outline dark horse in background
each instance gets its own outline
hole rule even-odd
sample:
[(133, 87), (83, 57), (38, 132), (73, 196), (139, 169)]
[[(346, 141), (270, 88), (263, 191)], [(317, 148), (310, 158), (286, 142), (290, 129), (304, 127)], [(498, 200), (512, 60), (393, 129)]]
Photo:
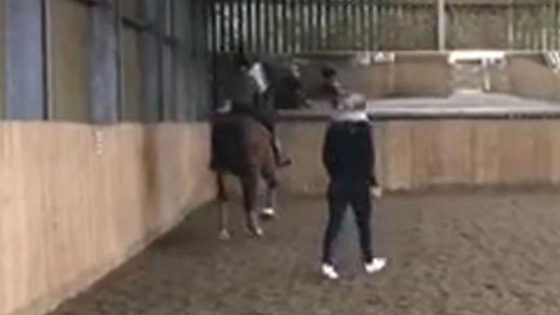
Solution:
[(280, 62), (275, 60), (271, 60), (263, 59), (261, 63), (265, 72), (266, 77), (272, 87), (270, 90), (271, 95), (269, 96), (273, 107), (277, 109), (292, 110), (296, 110), (306, 108), (309, 106), (305, 98), (299, 72), (299, 66), (297, 62), (293, 60), (284, 62)]
[[(216, 174), (218, 193), (218, 198), (220, 202), (220, 239), (230, 239), (228, 211), (226, 204), (228, 197), (224, 181), (225, 174), (231, 174), (238, 178), (242, 189), (242, 196), (246, 219), (246, 228), (253, 236), (263, 236), (263, 230), (260, 224), (260, 217), (271, 218), (276, 216), (275, 207), (276, 191), (278, 184), (278, 166), (275, 156), (273, 133), (250, 114), (227, 112), (216, 112), (212, 120), (211, 167)], [(286, 107), (298, 107), (301, 97), (297, 76), (293, 72), (280, 65), (269, 62), (260, 62), (262, 72), (256, 75), (255, 81), (265, 81), (259, 93), (262, 99), (275, 107), (282, 103)], [(265, 184), (264, 205), (261, 205), (261, 195), (260, 184), (263, 179)], [(285, 104), (289, 102), (298, 104)]]

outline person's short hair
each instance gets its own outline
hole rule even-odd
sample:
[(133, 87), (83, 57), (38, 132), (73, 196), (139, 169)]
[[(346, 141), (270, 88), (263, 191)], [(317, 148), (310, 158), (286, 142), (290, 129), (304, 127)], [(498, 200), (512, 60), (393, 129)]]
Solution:
[(323, 65), (321, 69), (321, 73), (324, 78), (330, 78), (334, 77), (337, 73), (335, 68), (329, 65)]

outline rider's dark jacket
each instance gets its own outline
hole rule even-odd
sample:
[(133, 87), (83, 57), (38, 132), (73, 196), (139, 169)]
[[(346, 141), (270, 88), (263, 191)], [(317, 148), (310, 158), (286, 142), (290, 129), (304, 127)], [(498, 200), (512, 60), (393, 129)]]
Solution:
[(227, 99), (231, 100), (232, 110), (233, 113), (247, 114), (253, 117), (263, 124), (266, 128), (272, 132), (274, 132), (274, 124), (275, 118), (274, 111), (271, 107), (270, 100), (267, 94), (260, 93), (255, 79), (249, 75), (246, 69), (239, 68), (234, 70), (224, 89), (226, 98)]

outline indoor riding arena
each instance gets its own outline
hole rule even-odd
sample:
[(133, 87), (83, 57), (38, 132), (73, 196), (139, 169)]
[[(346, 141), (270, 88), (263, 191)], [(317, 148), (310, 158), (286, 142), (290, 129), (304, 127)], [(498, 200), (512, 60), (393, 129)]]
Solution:
[[(553, 0), (0, 0), (0, 293), (0, 315), (176, 315), (533, 315), (560, 315), (560, 178), (560, 1)], [(225, 90), (235, 71), (234, 61), (241, 51), (251, 60), (263, 60), (279, 69), (279, 78), (268, 77), (279, 101), (277, 129), (283, 149), (294, 163), (279, 171), (278, 218), (263, 222), (264, 235), (258, 238), (247, 235), (237, 179), (228, 176), (231, 239), (220, 239), (217, 176), (210, 168), (212, 119), (226, 101)], [(376, 174), (384, 194), (373, 198), (373, 236), (376, 254), (389, 258), (387, 268), (371, 276), (361, 267), (357, 231), (350, 210), (336, 245), (341, 279), (329, 282), (320, 273), (322, 240), (327, 218), (327, 175), (320, 156), (331, 108), (317, 93), (324, 65), (335, 68), (342, 87), (365, 96), (373, 128)]]

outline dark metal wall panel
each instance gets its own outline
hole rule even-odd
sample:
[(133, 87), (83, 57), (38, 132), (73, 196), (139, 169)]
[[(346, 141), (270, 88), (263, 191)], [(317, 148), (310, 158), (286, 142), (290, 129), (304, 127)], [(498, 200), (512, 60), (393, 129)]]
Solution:
[[(181, 44), (176, 47), (176, 56), (178, 56), (175, 61), (174, 97), (175, 103), (176, 119), (180, 120), (184, 120), (188, 119), (194, 115), (195, 106), (189, 102), (190, 98), (195, 91), (194, 85), (190, 83), (196, 79), (190, 76), (191, 72), (190, 70), (194, 65), (190, 62), (193, 58), (187, 58), (190, 56), (193, 44), (194, 30), (190, 27), (188, 23), (191, 19), (191, 11), (192, 1), (175, 1), (173, 15), (175, 36), (179, 39)], [(188, 13), (188, 18), (184, 15)]]
[(135, 19), (139, 19), (141, 16), (141, 12), (142, 0), (120, 0), (121, 4), (121, 13), (125, 16)]
[(28, 120), (43, 119), (45, 115), (45, 97), (43, 27), (43, 13), (42, 0), (5, 0), (6, 35), (7, 39), (6, 44), (6, 117), (12, 119), (18, 119)]
[(207, 3), (197, 1), (173, 0), (173, 7), (172, 32), (168, 34), (173, 36), (176, 42), (167, 48), (171, 62), (166, 63), (166, 66), (172, 66), (172, 71), (168, 70), (172, 76), (169, 80), (172, 106), (171, 120), (196, 120), (206, 118), (209, 111), (210, 87), (209, 74), (211, 70), (209, 66), (208, 45), (209, 40), (206, 27)]
[(110, 6), (103, 5), (93, 9), (92, 16), (92, 37), (91, 66), (94, 71), (91, 71), (91, 79), (90, 83), (91, 95), (91, 107), (92, 122), (97, 123), (112, 123), (117, 121), (119, 117), (118, 104), (118, 77), (116, 57), (117, 43), (114, 22), (116, 20), (115, 13)]
[(143, 72), (140, 52), (141, 42), (141, 38), (139, 33), (135, 30), (126, 26), (122, 32), (122, 40), (121, 44), (122, 50), (122, 80), (123, 84), (122, 89), (121, 120), (126, 121), (140, 121), (142, 118), (143, 99), (142, 94), (143, 84), (142, 82)]
[[(177, 110), (175, 100), (175, 91), (174, 87), (175, 75), (175, 56), (176, 58), (175, 50), (173, 46), (164, 42), (160, 44), (161, 54), (162, 88), (163, 114), (164, 120), (176, 120), (177, 114)], [(173, 22), (173, 6), (174, 2), (171, 0), (160, 0), (161, 9), (161, 22), (162, 26), (161, 30), (163, 36), (173, 36), (174, 29)]]
[(210, 69), (207, 54), (209, 50), (209, 39), (206, 31), (205, 20), (207, 5), (203, 2), (192, 0), (175, 0), (169, 1), (145, 0), (147, 18), (151, 25), (156, 25), (155, 33), (149, 32), (143, 35), (144, 87), (145, 100), (148, 104), (148, 109), (152, 112), (156, 107), (161, 119), (174, 121), (179, 120), (194, 120), (205, 118), (210, 107), (209, 100), (210, 86), (207, 81)]
[(91, 8), (80, 3), (69, 0), (47, 0), (49, 16), (49, 54), (50, 72), (48, 77), (50, 81), (50, 91), (49, 118), (57, 120), (89, 121), (91, 114), (90, 77), (91, 66), (89, 57), (92, 50)]
[(0, 0), (0, 119), (5, 118), (6, 103), (5, 94), (5, 86), (6, 82), (5, 71), (5, 51), (6, 49), (5, 40), (6, 42), (5, 33), (6, 26), (5, 21), (5, 0)]
[[(161, 93), (160, 50), (157, 35), (152, 32), (142, 32), (142, 51), (143, 73), (143, 97), (144, 101), (143, 114), (143, 120), (147, 122), (151, 122), (159, 120), (162, 115), (161, 110), (162, 98)], [(143, 7), (143, 15), (150, 25), (157, 25), (158, 21), (158, 4), (161, 0), (144, 0)]]
[(142, 54), (142, 29), (137, 27), (142, 19), (141, 0), (120, 0), (119, 7), (119, 13), (123, 16), (119, 23), (119, 30), (118, 30), (120, 49), (120, 79), (121, 85), (120, 98), (120, 117), (121, 121), (141, 121), (143, 118), (144, 99), (142, 93), (144, 87), (142, 79), (144, 75), (143, 71)]
[[(208, 15), (206, 2), (195, 0), (118, 0), (96, 1), (61, 0), (0, 0), (0, 118), (17, 119), (41, 119), (68, 120), (98, 123), (114, 123), (120, 121), (134, 121), (153, 122), (165, 120), (195, 120), (207, 117), (211, 100), (209, 73), (211, 69), (208, 42)], [(230, 11), (240, 17), (250, 14), (239, 5)], [(250, 0), (235, 0), (239, 3)], [(3, 43), (4, 34), (8, 42)]]
[(197, 93), (195, 96), (194, 102), (196, 107), (196, 112), (193, 118), (199, 120), (208, 117), (211, 108), (210, 75), (211, 70), (209, 52), (206, 47), (205, 43), (207, 42), (208, 32), (207, 24), (208, 16), (205, 3), (201, 1), (193, 1), (194, 6), (193, 8), (197, 13), (190, 26), (195, 30), (195, 35), (196, 39), (194, 49), (193, 59), (191, 59), (191, 63), (194, 63), (194, 71), (193, 75), (196, 79), (197, 84), (196, 89)]

